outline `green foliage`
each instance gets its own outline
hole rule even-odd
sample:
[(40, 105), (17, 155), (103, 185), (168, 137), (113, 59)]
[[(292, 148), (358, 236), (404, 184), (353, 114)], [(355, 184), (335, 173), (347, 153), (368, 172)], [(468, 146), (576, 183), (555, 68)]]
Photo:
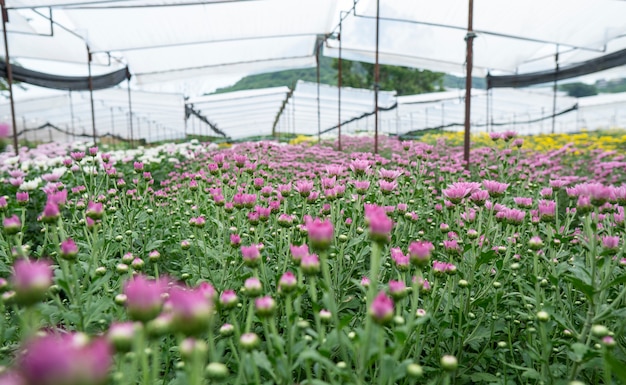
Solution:
[(568, 96), (575, 97), (582, 97), (596, 95), (598, 94), (598, 90), (595, 85), (591, 85), (583, 83), (578, 82), (574, 83), (564, 84), (559, 86), (559, 90), (566, 91), (568, 94)]
[[(396, 90), (399, 95), (405, 95), (439, 91), (443, 90), (443, 74), (429, 71), (396, 66), (380, 65), (380, 82), (381, 90)], [(221, 93), (241, 90), (283, 86), (293, 87), (298, 80), (317, 82), (317, 68), (308, 68), (289, 70), (248, 76), (242, 79), (232, 86), (219, 89), (214, 93)], [(374, 64), (342, 60), (342, 86), (347, 87), (372, 89), (374, 81)], [(320, 57), (320, 83), (333, 85), (337, 85), (337, 78), (338, 60), (325, 57)]]
[[(400, 95), (409, 95), (443, 90), (443, 74), (426, 70), (422, 70), (411, 68), (386, 65), (380, 65), (379, 79), (380, 89), (390, 91), (395, 90)], [(374, 84), (374, 64), (348, 61), (342, 61), (342, 85), (347, 87), (362, 88), (371, 88), (368, 86)], [(333, 61), (333, 68), (338, 68), (338, 61)]]

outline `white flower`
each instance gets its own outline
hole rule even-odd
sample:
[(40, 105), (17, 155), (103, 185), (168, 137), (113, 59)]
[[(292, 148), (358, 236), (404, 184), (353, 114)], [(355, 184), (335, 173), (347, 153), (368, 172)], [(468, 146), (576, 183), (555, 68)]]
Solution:
[(4, 164), (7, 165), (14, 165), (18, 163), (19, 161), (19, 156), (13, 156), (15, 157), (10, 157), (4, 160)]
[(38, 188), (41, 183), (42, 179), (38, 177), (30, 181), (26, 181), (21, 184), (19, 188), (21, 190), (28, 191), (32, 191)]

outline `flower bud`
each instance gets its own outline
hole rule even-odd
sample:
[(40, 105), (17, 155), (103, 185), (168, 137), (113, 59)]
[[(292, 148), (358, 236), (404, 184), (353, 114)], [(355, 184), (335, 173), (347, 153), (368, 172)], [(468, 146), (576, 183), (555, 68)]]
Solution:
[(442, 368), (446, 371), (451, 372), (457, 369), (458, 366), (458, 362), (456, 357), (451, 355), (445, 355), (441, 357), (440, 362)]
[(216, 362), (212, 362), (207, 365), (205, 369), (206, 376), (211, 379), (219, 381), (224, 379), (229, 376), (229, 371), (226, 365), (222, 363)]
[(240, 346), (244, 349), (250, 351), (255, 349), (259, 344), (259, 337), (254, 333), (246, 333), (241, 335), (240, 340)]
[(419, 365), (414, 363), (412, 363), (407, 366), (407, 373), (409, 377), (416, 378), (421, 378), (423, 375), (423, 370), (422, 366)]

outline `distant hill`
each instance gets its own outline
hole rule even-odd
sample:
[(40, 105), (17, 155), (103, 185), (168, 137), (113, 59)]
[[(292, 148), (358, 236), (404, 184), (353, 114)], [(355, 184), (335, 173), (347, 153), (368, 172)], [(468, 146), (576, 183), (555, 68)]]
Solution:
[[(217, 89), (214, 93), (222, 93), (242, 90), (284, 86), (293, 87), (298, 80), (313, 82), (317, 81), (316, 72), (316, 68), (305, 68), (301, 69), (286, 70), (270, 73), (251, 75), (243, 78), (233, 85), (228, 87)], [(320, 82), (325, 84), (337, 85), (337, 71), (332, 68), (332, 58), (325, 57), (321, 57), (320, 64)]]
[[(302, 80), (312, 82), (316, 82), (316, 68), (304, 68), (247, 76), (231, 86), (216, 90), (215, 93), (223, 93), (241, 90), (254, 89), (283, 86), (293, 87), (298, 80)], [(577, 83), (564, 84), (559, 88), (564, 91), (569, 92), (574, 96), (592, 95), (598, 93), (607, 93), (626, 92), (626, 79), (617, 79), (609, 81), (603, 80), (598, 81), (593, 85), (585, 87), (584, 94), (579, 93), (582, 86), (577, 86)], [(334, 59), (326, 57), (321, 57), (320, 76), (320, 82), (324, 84), (337, 85), (337, 71), (332, 65)], [(445, 73), (443, 76), (442, 86), (446, 89), (465, 89), (465, 77), (459, 77)], [(479, 89), (486, 89), (486, 79), (482, 77), (472, 77), (472, 87)]]

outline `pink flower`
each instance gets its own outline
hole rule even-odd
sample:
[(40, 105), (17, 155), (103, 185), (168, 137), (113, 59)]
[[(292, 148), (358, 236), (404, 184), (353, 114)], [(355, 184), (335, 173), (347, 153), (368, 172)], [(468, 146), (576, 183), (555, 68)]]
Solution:
[(257, 266), (261, 261), (261, 256), (260, 251), (257, 245), (253, 245), (249, 246), (241, 246), (241, 251), (243, 258), (243, 260), (246, 266), (253, 267)]
[(240, 245), (241, 241), (241, 239), (239, 235), (237, 234), (230, 234), (230, 242), (231, 246), (236, 247)]
[(309, 250), (307, 245), (305, 244), (300, 246), (290, 245), (290, 250), (293, 260), (297, 262), (300, 262), (302, 258), (303, 257), (309, 254)]
[(282, 292), (289, 293), (296, 289), (297, 285), (297, 279), (295, 275), (290, 271), (288, 271), (283, 274), (279, 280), (278, 285), (279, 292)]
[(86, 216), (94, 220), (101, 219), (103, 215), (104, 211), (104, 208), (102, 203), (101, 202), (97, 202), (89, 201), (85, 213)]
[(385, 195), (387, 195), (394, 191), (397, 187), (397, 183), (394, 179), (394, 181), (379, 180), (379, 185), (381, 192)]
[(352, 160), (349, 167), (353, 171), (356, 176), (366, 174), (369, 170), (371, 166), (370, 167), (370, 163), (368, 160), (360, 159), (356, 159)]
[(317, 274), (320, 270), (320, 264), (319, 257), (315, 254), (309, 254), (302, 257), (300, 261), (300, 267), (305, 274), (312, 275)]
[(484, 188), (486, 189), (491, 197), (497, 197), (503, 195), (505, 190), (509, 187), (509, 184), (497, 182), (497, 181), (488, 180), (484, 180), (483, 183)]
[[(444, 196), (448, 197), (453, 203), (458, 203), (461, 199), (474, 192), (480, 190), (481, 184), (474, 182), (455, 182), (448, 187), (448, 189), (444, 189), (443, 192)], [(458, 201), (457, 202), (453, 201), (453, 199)]]
[(3, 123), (5, 122), (1, 123), (0, 124), (0, 138), (5, 138), (9, 137), (11, 130), (11, 126), (7, 123)]
[(514, 197), (513, 199), (516, 205), (523, 208), (528, 208), (532, 207), (532, 198), (522, 197)]
[(79, 162), (84, 158), (85, 154), (84, 152), (72, 152), (71, 151), (70, 156), (74, 161)]
[(261, 294), (262, 290), (262, 285), (260, 281), (257, 277), (249, 277), (244, 283), (244, 287), (246, 290), (246, 294), (250, 296), (255, 297)]
[(405, 297), (407, 293), (405, 283), (402, 281), (391, 280), (388, 284), (389, 288), (390, 295), (396, 300), (399, 300)]
[(229, 309), (234, 307), (236, 306), (238, 302), (238, 298), (236, 292), (233, 290), (224, 290), (220, 296), (219, 301), (220, 306), (225, 309)]
[(18, 191), (16, 194), (16, 201), (21, 205), (26, 205), (29, 201), (29, 193), (25, 191)]
[(457, 254), (461, 252), (460, 246), (459, 246), (457, 241), (455, 240), (444, 240), (443, 242), (445, 250), (449, 253), (452, 254)]
[(409, 255), (405, 255), (400, 248), (392, 248), (391, 251), (391, 256), (392, 260), (397, 268), (401, 271), (407, 271), (409, 267), (410, 262), (410, 258)]
[(77, 385), (81, 384), (100, 385), (106, 383), (109, 369), (112, 363), (112, 352), (106, 341), (101, 337), (88, 342), (85, 335), (78, 333), (57, 335), (49, 334), (42, 337), (38, 337), (26, 343), (23, 354), (19, 355), (17, 364), (19, 371), (26, 380), (26, 384), (49, 385)]
[(202, 290), (196, 289), (192, 289), (175, 286), (169, 291), (168, 310), (172, 316), (172, 321), (171, 325), (174, 330), (182, 333), (188, 336), (193, 335), (197, 335), (203, 332), (208, 328), (208, 324), (213, 312), (213, 303), (205, 295)]
[(131, 319), (143, 322), (149, 321), (155, 318), (161, 311), (163, 304), (162, 294), (166, 292), (166, 282), (163, 280), (148, 280), (144, 275), (138, 275), (125, 283), (124, 288), (124, 293), (127, 298), (126, 305), (128, 314)]
[(308, 197), (310, 194), (314, 186), (313, 182), (308, 180), (299, 180), (295, 182), (297, 183), (295, 188), (298, 193), (303, 197)]
[(604, 248), (611, 250), (617, 250), (619, 246), (619, 242), (620, 240), (619, 236), (603, 236), (602, 239), (602, 244)]
[(383, 243), (389, 242), (391, 235), (391, 231), (393, 227), (393, 221), (388, 217), (384, 208), (379, 206), (366, 204), (364, 209), (366, 218), (369, 228), (369, 235), (372, 240), (376, 242)]
[(265, 296), (255, 299), (255, 309), (258, 316), (265, 317), (269, 316), (274, 313), (276, 306), (276, 302), (271, 296)]
[(312, 247), (319, 250), (325, 250), (329, 247), (333, 240), (334, 236), (334, 228), (332, 224), (328, 219), (323, 221), (319, 218), (315, 218), (315, 219), (306, 223), (306, 228), (308, 233), (308, 237)]
[(554, 219), (556, 214), (556, 202), (547, 200), (540, 200), (538, 204), (538, 210), (539, 216), (542, 221), (550, 221)]
[(6, 234), (11, 235), (16, 234), (21, 231), (22, 227), (22, 224), (20, 218), (15, 215), (10, 216), (12, 217), (7, 217), (3, 219), (3, 228)]
[(380, 170), (379, 168), (379, 173), (380, 177), (389, 182), (394, 181), (400, 176), (404, 173), (403, 172), (398, 170), (389, 170), (382, 168)]
[(360, 181), (356, 180), (358, 181), (353, 181), (353, 185), (354, 185), (358, 194), (364, 194), (366, 193), (370, 186), (370, 182), (366, 180), (364, 181)]
[(28, 306), (36, 303), (44, 299), (46, 294), (52, 283), (53, 272), (49, 261), (43, 260), (38, 260), (34, 261), (22, 259), (17, 259), (12, 267), (14, 271), (11, 280), (16, 296), (16, 301), (21, 304)]
[(56, 222), (60, 216), (60, 210), (57, 204), (53, 202), (48, 201), (45, 206), (40, 218), (45, 223), (52, 224)]
[(62, 242), (60, 246), (60, 254), (62, 258), (67, 260), (71, 260), (75, 259), (79, 251), (77, 246), (75, 242), (70, 238), (68, 238)]
[(373, 300), (369, 310), (370, 315), (375, 322), (380, 324), (384, 324), (388, 323), (392, 319), (394, 312), (394, 301), (383, 292), (380, 292)]
[(429, 261), (431, 257), (431, 253), (434, 249), (433, 243), (426, 241), (417, 241), (413, 242), (409, 245), (409, 254), (411, 262), (416, 265), (422, 267), (426, 265)]

